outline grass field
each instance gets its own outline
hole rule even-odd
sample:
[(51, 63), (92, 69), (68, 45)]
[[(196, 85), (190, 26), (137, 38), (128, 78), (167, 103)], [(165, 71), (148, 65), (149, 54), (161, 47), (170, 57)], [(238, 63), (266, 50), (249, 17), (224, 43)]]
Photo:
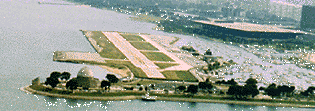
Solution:
[(147, 42), (131, 42), (129, 43), (137, 49), (140, 50), (149, 50), (158, 51), (158, 49), (154, 47), (154, 46)]
[(120, 33), (120, 35), (128, 41), (145, 41), (143, 38), (138, 35), (132, 34), (126, 34)]
[(192, 82), (196, 82), (198, 81), (190, 72), (186, 71), (162, 71), (164, 72), (160, 72), (167, 78), (165, 79), (172, 80), (182, 80)]
[(168, 62), (168, 61), (172, 62), (176, 62), (175, 61), (163, 53), (159, 52), (142, 52), (144, 51), (140, 52), (145, 55), (149, 60), (154, 61), (163, 61)]
[(135, 77), (140, 78), (147, 78), (146, 74), (144, 73), (146, 72), (141, 71), (143, 70), (135, 66), (129, 61), (124, 61), (110, 60), (106, 60), (107, 63), (106, 64), (102, 64), (104, 65), (112, 67), (116, 67), (117, 68), (122, 67), (121, 65), (128, 67), (132, 73), (133, 73)]
[[(100, 56), (104, 58), (117, 59), (127, 59), (125, 55), (109, 41), (107, 37), (100, 31), (91, 31), (92, 34), (91, 38), (95, 40), (96, 42), (97, 40), (97, 45), (98, 45), (104, 49), (100, 52), (99, 51)], [(84, 34), (88, 33), (84, 31), (83, 31)]]
[(161, 69), (163, 69), (174, 66), (178, 65), (180, 64), (172, 63), (155, 63), (155, 65), (156, 65)]

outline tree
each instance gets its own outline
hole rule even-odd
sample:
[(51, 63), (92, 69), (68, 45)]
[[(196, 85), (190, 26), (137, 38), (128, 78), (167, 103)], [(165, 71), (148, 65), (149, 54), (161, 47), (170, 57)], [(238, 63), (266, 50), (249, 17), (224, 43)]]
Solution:
[(227, 94), (229, 95), (233, 95), (234, 97), (238, 99), (243, 98), (244, 92), (243, 94), (244, 86), (235, 85), (231, 85), (228, 90)]
[(313, 86), (309, 86), (307, 90), (306, 89), (307, 92), (312, 94), (315, 89), (315, 87)]
[(252, 96), (252, 98), (259, 94), (259, 89), (258, 91), (257, 87), (256, 83), (257, 85), (257, 80), (252, 78), (248, 78), (250, 79), (247, 79), (245, 83), (247, 84), (244, 86), (244, 87), (246, 91), (243, 92), (247, 95), (245, 96), (250, 95)]
[(259, 94), (259, 90), (257, 89), (257, 85), (255, 84), (246, 84), (244, 87), (245, 89), (243, 93), (245, 93), (246, 97), (247, 95), (251, 95), (252, 97), (253, 98)]
[(62, 73), (55, 71), (50, 74), (50, 78), (58, 78), (62, 75), (60, 74)]
[(59, 81), (58, 78), (56, 78), (48, 77), (47, 79), (46, 77), (46, 81), (45, 84), (48, 85), (49, 85), (53, 88), (57, 86), (58, 83), (59, 85)]
[(290, 91), (290, 87), (286, 85), (282, 85), (284, 86), (278, 86), (279, 91), (281, 95), (286, 96), (287, 96)]
[(265, 91), (267, 94), (268, 95), (272, 97), (273, 98), (276, 96), (280, 96), (280, 92), (275, 83), (273, 83), (269, 85)]
[(182, 92), (187, 89), (186, 88), (185, 86), (180, 86), (175, 89), (177, 89)]
[(68, 80), (70, 79), (71, 74), (68, 72), (63, 72), (61, 75), (60, 79), (63, 80), (63, 79)]
[(209, 90), (213, 88), (213, 85), (209, 82), (199, 82), (198, 87), (204, 90)]
[(207, 83), (205, 82), (199, 82), (198, 87), (202, 89), (206, 89), (207, 87)]
[(248, 78), (250, 79), (247, 79), (245, 83), (248, 84), (257, 84), (257, 80), (252, 78)]
[(189, 85), (187, 89), (187, 92), (189, 92), (194, 95), (195, 94), (198, 92), (198, 86), (196, 85)]
[(66, 83), (66, 88), (67, 88), (73, 91), (73, 90), (77, 89), (78, 85), (77, 81), (74, 79), (72, 79)]
[(111, 85), (112, 84), (108, 81), (104, 80), (101, 82), (101, 88), (104, 89), (105, 87), (105, 90), (109, 89)]
[(265, 90), (267, 88), (263, 87), (260, 87), (259, 90)]
[(227, 81), (227, 84), (234, 85), (239, 84), (236, 82), (235, 81), (232, 77), (232, 79)]
[(295, 91), (295, 86), (290, 86), (289, 91), (289, 95), (287, 96), (292, 96), (293, 94), (294, 89)]
[(215, 81), (215, 84), (219, 84), (219, 85), (223, 82), (219, 81)]
[(113, 83), (117, 83), (119, 80), (115, 75), (111, 74), (107, 74), (106, 77), (109, 81), (109, 82)]
[(143, 87), (139, 87), (139, 91), (142, 91), (143, 89)]
[(145, 90), (146, 91), (148, 91), (148, 87), (146, 85)]
[(213, 87), (212, 83), (207, 83), (206, 85), (206, 89), (211, 90)]
[(150, 86), (148, 86), (152, 89), (155, 89), (155, 84), (150, 84)]

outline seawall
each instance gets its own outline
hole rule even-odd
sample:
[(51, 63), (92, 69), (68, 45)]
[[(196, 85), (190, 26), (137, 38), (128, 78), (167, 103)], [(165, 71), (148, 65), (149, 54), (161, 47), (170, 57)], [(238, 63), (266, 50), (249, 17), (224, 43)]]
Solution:
[[(306, 108), (315, 108), (315, 106), (307, 105), (294, 104), (280, 103), (259, 102), (240, 101), (221, 100), (202, 99), (192, 98), (185, 98), (167, 97), (157, 97), (156, 101), (157, 100), (162, 101), (171, 101), (190, 102), (204, 102), (211, 103), (230, 104), (246, 105), (259, 106), (264, 106), (283, 107), (287, 107)], [(21, 90), (28, 93), (41, 95), (46, 96), (57, 97), (61, 98), (76, 99), (95, 100), (106, 101), (113, 101), (132, 100), (141, 99), (141, 96), (126, 96), (108, 97), (100, 97), (82, 96), (72, 96), (64, 94), (53, 94), (45, 92), (33, 90), (28, 86), (20, 88), (20, 90)]]

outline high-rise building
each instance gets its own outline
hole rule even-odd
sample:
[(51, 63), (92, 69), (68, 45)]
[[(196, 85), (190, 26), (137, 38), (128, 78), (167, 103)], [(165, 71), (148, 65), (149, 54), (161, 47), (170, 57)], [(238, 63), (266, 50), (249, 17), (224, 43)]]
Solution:
[(301, 15), (302, 6), (280, 1), (272, 1), (271, 3), (270, 1), (269, 12), (271, 14), (273, 14), (280, 17), (286, 17), (294, 19), (297, 21), (300, 21)]
[(313, 5), (314, 6), (315, 5), (315, 1), (313, 0), (285, 0), (286, 2), (297, 5), (302, 5), (300, 6), (305, 5)]
[(247, 11), (252, 10), (259, 11), (263, 11), (268, 9), (268, 7), (270, 0), (209, 0), (209, 1), (211, 4), (216, 5), (220, 7), (226, 6), (225, 3), (227, 2), (231, 4), (232, 5), (234, 5)]
[(315, 6), (304, 5), (302, 9), (302, 14), (300, 23), (300, 27), (303, 29), (315, 29)]

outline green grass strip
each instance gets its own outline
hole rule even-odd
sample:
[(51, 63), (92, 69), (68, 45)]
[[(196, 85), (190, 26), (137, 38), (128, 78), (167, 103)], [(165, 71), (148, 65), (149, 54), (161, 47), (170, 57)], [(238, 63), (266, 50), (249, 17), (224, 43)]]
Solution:
[[(112, 42), (110, 42), (108, 38), (100, 31), (92, 31), (91, 30), (92, 34), (91, 38), (95, 40), (99, 46), (103, 48), (103, 49), (100, 53), (99, 51), (100, 56), (104, 58), (117, 59), (127, 59), (125, 55), (117, 48), (115, 46)], [(84, 31), (83, 31), (84, 34), (88, 33)]]
[(131, 42), (129, 43), (137, 49), (140, 50), (147, 50), (158, 51), (158, 49), (154, 47), (154, 46), (147, 42)]
[(145, 41), (143, 38), (138, 35), (132, 34), (121, 34), (123, 33), (119, 34), (128, 41)]
[(172, 62), (176, 62), (175, 61), (163, 53), (159, 52), (142, 52), (144, 51), (140, 52), (145, 55), (149, 60), (154, 61), (161, 61), (170, 62), (168, 61)]
[(170, 67), (179, 65), (180, 64), (172, 63), (155, 63), (155, 65), (157, 65), (160, 69), (164, 69)]
[(182, 80), (190, 82), (197, 82), (198, 80), (188, 71), (162, 71), (164, 72), (160, 72), (167, 78), (165, 79), (172, 80), (177, 80), (182, 81)]
[(133, 73), (135, 77), (142, 78), (147, 78), (147, 76), (143, 70), (139, 68), (134, 65), (129, 61), (124, 61), (110, 60), (106, 60), (107, 63), (105, 64), (104, 65), (112, 67), (116, 67), (118, 68), (122, 66), (120, 65), (123, 65), (129, 68), (132, 73)]

